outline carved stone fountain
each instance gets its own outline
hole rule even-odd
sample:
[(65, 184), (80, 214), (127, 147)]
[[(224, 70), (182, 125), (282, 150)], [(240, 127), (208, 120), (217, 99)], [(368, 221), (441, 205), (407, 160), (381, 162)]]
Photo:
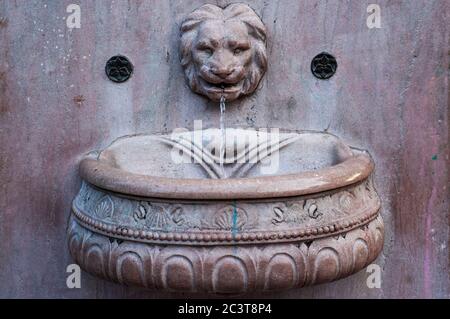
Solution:
[[(121, 138), (102, 151), (88, 155), (80, 163), (80, 173), (84, 183), (73, 202), (73, 212), (68, 230), (70, 252), (77, 263), (85, 270), (103, 278), (124, 284), (177, 292), (241, 293), (296, 288), (336, 280), (361, 270), (377, 257), (383, 246), (383, 222), (379, 215), (380, 201), (372, 183), (373, 161), (367, 152), (351, 148), (334, 135), (322, 132), (238, 129), (214, 129), (178, 132), (166, 135), (139, 135)], [(205, 5), (190, 14), (181, 26), (181, 61), (191, 90), (215, 101), (223, 100), (230, 101), (255, 91), (267, 67), (265, 26), (253, 10), (244, 4), (233, 4), (223, 9), (213, 5)]]

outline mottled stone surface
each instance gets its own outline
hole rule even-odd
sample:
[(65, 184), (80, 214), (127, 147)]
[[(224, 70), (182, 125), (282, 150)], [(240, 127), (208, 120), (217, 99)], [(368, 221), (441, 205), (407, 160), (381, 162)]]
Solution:
[[(72, 199), (81, 185), (76, 169), (80, 156), (90, 150), (104, 148), (119, 136), (136, 133), (168, 132), (177, 127), (193, 128), (193, 120), (202, 119), (205, 127), (217, 127), (219, 122), (218, 106), (191, 92), (185, 81), (178, 54), (179, 28), (184, 16), (207, 1), (82, 1), (82, 29), (68, 31), (64, 19), (69, 1), (0, 1), (0, 259), (0, 297), (169, 297), (174, 296), (113, 284), (83, 273), (81, 290), (66, 288), (66, 266), (73, 262), (67, 248), (66, 228)], [(297, 129), (327, 130), (344, 139), (348, 144), (370, 150), (376, 164), (375, 183), (381, 199), (386, 238), (383, 253), (375, 262), (382, 267), (382, 289), (367, 289), (365, 271), (337, 282), (280, 293), (267, 293), (259, 296), (294, 298), (313, 297), (449, 297), (449, 201), (448, 178), (449, 163), (448, 132), (448, 25), (449, 6), (447, 1), (377, 1), (381, 8), (381, 29), (367, 29), (366, 22), (368, 1), (260, 1), (246, 1), (261, 17), (267, 28), (268, 40), (268, 70), (257, 93), (227, 106), (226, 120), (229, 126), (279, 127)], [(105, 77), (104, 68), (107, 59), (117, 54), (128, 56), (135, 67), (133, 76), (125, 84), (114, 84)], [(310, 72), (311, 58), (323, 51), (333, 54), (339, 66), (336, 74), (326, 82), (316, 79)], [(214, 1), (221, 6), (232, 1)]]

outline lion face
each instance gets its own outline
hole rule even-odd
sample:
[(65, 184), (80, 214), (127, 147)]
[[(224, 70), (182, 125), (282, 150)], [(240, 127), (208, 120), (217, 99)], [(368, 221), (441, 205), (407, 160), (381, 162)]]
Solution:
[(224, 9), (211, 5), (205, 5), (191, 13), (182, 26), (182, 43), (181, 48), (182, 64), (191, 89), (195, 92), (206, 96), (213, 101), (218, 101), (223, 97), (228, 101), (234, 100), (241, 96), (252, 93), (257, 87), (266, 69), (267, 65), (265, 38), (265, 29), (263, 23), (250, 7), (242, 4), (233, 4)]

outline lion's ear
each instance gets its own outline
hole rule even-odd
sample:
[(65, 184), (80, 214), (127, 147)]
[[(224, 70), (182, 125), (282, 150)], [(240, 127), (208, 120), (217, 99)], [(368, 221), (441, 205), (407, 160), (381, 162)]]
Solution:
[(202, 20), (195, 20), (191, 19), (183, 22), (181, 26), (181, 31), (182, 33), (190, 31), (194, 29), (200, 24), (202, 23)]
[(258, 21), (242, 21), (247, 25), (249, 32), (249, 34), (253, 36), (255, 38), (265, 43), (266, 41), (266, 30), (264, 26)]

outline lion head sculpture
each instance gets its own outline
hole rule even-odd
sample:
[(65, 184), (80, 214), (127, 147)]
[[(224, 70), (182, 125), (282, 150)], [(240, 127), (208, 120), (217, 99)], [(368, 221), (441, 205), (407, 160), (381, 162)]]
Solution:
[(214, 5), (208, 4), (202, 6), (191, 13), (183, 22), (181, 28), (181, 63), (184, 69), (189, 85), (194, 92), (205, 96), (214, 101), (218, 101), (223, 97), (228, 101), (234, 100), (241, 96), (253, 93), (258, 85), (267, 68), (266, 43), (266, 32), (264, 24), (258, 16), (249, 6), (242, 4), (232, 4), (223, 9)]

